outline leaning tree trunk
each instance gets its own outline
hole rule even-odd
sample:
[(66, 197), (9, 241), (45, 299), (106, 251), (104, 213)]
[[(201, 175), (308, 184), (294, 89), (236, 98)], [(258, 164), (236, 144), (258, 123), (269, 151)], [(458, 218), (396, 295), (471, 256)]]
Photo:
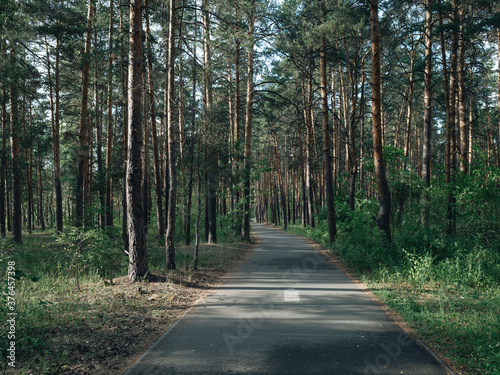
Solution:
[[(321, 93), (322, 115), (323, 145), (323, 168), (326, 193), (326, 202), (328, 222), (329, 243), (331, 244), (335, 241), (336, 233), (336, 219), (335, 212), (334, 189), (333, 181), (332, 164), (330, 146), (330, 137), (328, 113), (327, 77), (326, 60), (326, 38), (323, 34), (321, 38), (320, 55), (320, 75)], [(321, 3), (324, 17), (326, 14), (325, 5), (325, 1)]]
[(380, 35), (378, 17), (378, 0), (370, 0), (371, 39), (372, 78), (372, 123), (375, 174), (380, 197), (380, 205), (377, 220), (377, 224), (383, 233), (384, 239), (384, 244), (387, 245), (391, 243), (390, 219), (391, 211), (391, 197), (386, 175), (385, 162), (383, 156), (382, 131), (381, 104), (381, 79), (380, 56)]
[(175, 256), (174, 236), (175, 232), (176, 208), (177, 181), (176, 166), (175, 139), (174, 106), (173, 107), (174, 93), (174, 79), (175, 45), (174, 41), (175, 37), (175, 12), (176, 0), (170, 0), (170, 11), (168, 48), (167, 52), (168, 54), (167, 81), (168, 79), (167, 100), (165, 104), (167, 108), (167, 117), (166, 121), (168, 140), (168, 162), (169, 184), (169, 196), (167, 216), (166, 243), (166, 269), (176, 269)]
[(142, 157), (141, 153), (142, 139), (141, 116), (142, 70), (142, 0), (132, 0), (130, 4), (129, 72), (128, 89), (128, 154), (126, 176), (128, 231), (129, 245), (129, 263), (128, 276), (133, 282), (140, 278), (146, 276), (148, 272), (148, 267), (146, 249), (146, 240), (143, 209), (142, 204)]

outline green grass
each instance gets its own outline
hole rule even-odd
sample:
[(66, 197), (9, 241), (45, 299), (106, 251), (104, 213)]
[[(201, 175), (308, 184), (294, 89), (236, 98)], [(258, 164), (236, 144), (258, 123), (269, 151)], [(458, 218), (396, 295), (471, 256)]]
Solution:
[[(8, 262), (15, 262), (16, 274), (15, 296), (17, 317), (16, 324), (16, 369), (14, 373), (7, 365), (6, 324), (0, 326), (0, 349), (2, 357), (0, 364), (0, 373), (53, 374), (78, 372), (83, 369), (88, 373), (97, 373), (92, 367), (120, 355), (127, 358), (137, 354), (134, 348), (144, 340), (138, 332), (151, 326), (164, 326), (177, 312), (189, 305), (196, 296), (198, 287), (206, 288), (205, 279), (200, 277), (191, 269), (194, 244), (190, 246), (177, 246), (176, 255), (177, 271), (168, 272), (164, 270), (165, 260), (165, 246), (160, 244), (152, 227), (148, 233), (148, 258), (150, 271), (163, 277), (159, 283), (140, 282), (135, 286), (122, 281), (127, 273), (128, 259), (123, 252), (120, 228), (115, 227), (111, 236), (101, 231), (90, 230), (85, 233), (70, 227), (58, 236), (51, 230), (23, 234), (23, 245), (13, 245), (9, 238), (1, 241), (0, 256), (0, 284), (2, 291), (0, 314), (5, 317), (8, 311), (6, 298)], [(220, 231), (221, 244), (213, 245), (201, 244), (199, 263), (203, 275), (215, 273), (209, 281), (236, 264), (250, 244), (238, 243), (227, 233)]]
[[(448, 358), (455, 368), (466, 374), (496, 375), (500, 373), (500, 254), (495, 249), (486, 247), (480, 243), (459, 238), (447, 239), (431, 236), (426, 251), (422, 246), (424, 234), (413, 232), (413, 237), (405, 235), (400, 231), (395, 234), (395, 245), (391, 253), (383, 250), (378, 232), (367, 214), (362, 212), (353, 213), (351, 217), (341, 217), (347, 213), (340, 211), (341, 221), (338, 227), (339, 231), (336, 242), (329, 250), (340, 256), (343, 260), (379, 298), (395, 311), (435, 350)], [(310, 238), (327, 246), (326, 224), (324, 220), (312, 229), (296, 225), (288, 227), (290, 232)], [(405, 243), (410, 250), (405, 250)]]

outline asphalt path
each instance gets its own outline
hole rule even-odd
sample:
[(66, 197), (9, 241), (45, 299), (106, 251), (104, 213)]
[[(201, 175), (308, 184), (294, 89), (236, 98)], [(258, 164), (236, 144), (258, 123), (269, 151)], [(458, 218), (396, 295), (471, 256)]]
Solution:
[(254, 233), (261, 241), (249, 260), (212, 294), (201, 302), (170, 330), (124, 374), (129, 375), (166, 374), (244, 374), (263, 375), (286, 374), (358, 375), (375, 374), (390, 375), (394, 374), (437, 375), (450, 374), (435, 358), (420, 346), (384, 313), (382, 308), (305, 240), (264, 225), (253, 224)]

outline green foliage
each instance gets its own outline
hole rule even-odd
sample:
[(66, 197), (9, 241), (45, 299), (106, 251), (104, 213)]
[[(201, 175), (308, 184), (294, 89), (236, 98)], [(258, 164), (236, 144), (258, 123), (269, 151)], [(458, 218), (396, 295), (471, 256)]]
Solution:
[(67, 250), (71, 258), (70, 264), (60, 264), (59, 267), (68, 267), (66, 271), (87, 274), (95, 274), (103, 278), (111, 278), (117, 275), (119, 271), (122, 271), (126, 260), (124, 254), (120, 249), (122, 239), (118, 236), (111, 236), (107, 233), (100, 230), (91, 230), (85, 231), (80, 228), (73, 227), (66, 231), (57, 235), (56, 241)]

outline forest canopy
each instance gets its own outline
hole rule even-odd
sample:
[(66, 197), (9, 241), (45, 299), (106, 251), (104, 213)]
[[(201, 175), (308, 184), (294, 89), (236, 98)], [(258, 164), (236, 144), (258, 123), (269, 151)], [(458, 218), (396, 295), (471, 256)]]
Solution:
[(187, 0), (29, 1), (9, 0), (0, 9), (1, 134), (0, 191), (0, 233), (5, 237), (9, 231), (14, 242), (21, 242), (23, 233), (50, 227), (60, 232), (72, 227), (122, 232), (124, 251), (130, 256), (130, 278), (148, 274), (145, 233), (155, 233), (166, 244), (166, 268), (175, 268), (175, 243), (192, 241), (201, 228), (207, 242), (216, 243), (218, 227), (230, 226), (235, 236), (250, 239), (250, 219), (285, 226), (294, 223), (318, 230), (318, 239), (339, 247), (351, 231), (378, 239), (372, 244), (383, 250), (372, 250), (361, 266), (369, 268), (378, 256), (396, 256), (398, 247), (416, 243), (444, 258), (447, 250), (435, 250), (436, 239), (456, 238), (491, 249), (499, 249), (499, 189), (500, 77), (498, 73), (500, 34), (499, 6), (496, 1), (395, 0), (379, 1), (331, 0), (233, 1)]

